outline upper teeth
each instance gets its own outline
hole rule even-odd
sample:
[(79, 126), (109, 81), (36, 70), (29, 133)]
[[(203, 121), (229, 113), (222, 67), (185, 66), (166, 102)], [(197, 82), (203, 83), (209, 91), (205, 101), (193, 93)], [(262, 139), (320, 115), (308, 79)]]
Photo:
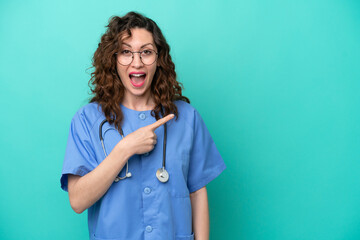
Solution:
[(131, 76), (138, 77), (145, 75), (146, 74), (131, 74)]

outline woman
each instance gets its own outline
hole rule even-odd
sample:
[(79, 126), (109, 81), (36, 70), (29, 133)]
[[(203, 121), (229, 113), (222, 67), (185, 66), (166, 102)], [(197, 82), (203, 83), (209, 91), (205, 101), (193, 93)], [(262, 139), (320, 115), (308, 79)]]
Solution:
[(175, 67), (169, 53), (170, 49), (164, 37), (155, 22), (135, 12), (130, 12), (123, 17), (114, 17), (110, 19), (106, 32), (102, 37), (93, 59), (94, 72), (90, 81), (94, 95), (90, 102), (79, 110), (72, 119), (61, 178), (61, 187), (69, 193), (70, 204), (75, 212), (80, 213), (88, 208), (88, 223), (90, 239), (115, 239), (138, 240), (142, 239), (171, 240), (209, 239), (209, 218), (206, 185), (220, 174), (226, 167), (199, 113), (189, 104), (189, 100), (181, 94), (181, 84), (176, 81)]

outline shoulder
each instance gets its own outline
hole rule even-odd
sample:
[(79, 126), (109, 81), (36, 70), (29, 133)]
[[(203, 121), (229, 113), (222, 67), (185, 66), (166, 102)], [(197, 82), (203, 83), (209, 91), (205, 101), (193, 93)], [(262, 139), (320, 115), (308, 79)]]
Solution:
[(193, 126), (195, 122), (202, 118), (201, 117), (199, 113), (195, 107), (190, 104), (186, 102), (181, 100), (178, 100), (174, 102), (178, 109), (179, 116), (179, 120), (181, 121), (185, 121), (188, 125)]
[(175, 102), (174, 100), (175, 105), (176, 105), (178, 110), (179, 116), (183, 116), (188, 118), (189, 117), (194, 116), (194, 115), (197, 111), (192, 105), (184, 101), (180, 100), (176, 100)]
[(83, 125), (84, 125), (90, 130), (93, 126), (103, 115), (101, 107), (98, 103), (94, 102), (85, 105), (78, 109), (72, 119), (73, 122), (79, 122)]
[(192, 105), (184, 101), (180, 100), (176, 100), (175, 102), (174, 100), (174, 103), (177, 107), (180, 114), (182, 113), (185, 114), (193, 114), (196, 110)]

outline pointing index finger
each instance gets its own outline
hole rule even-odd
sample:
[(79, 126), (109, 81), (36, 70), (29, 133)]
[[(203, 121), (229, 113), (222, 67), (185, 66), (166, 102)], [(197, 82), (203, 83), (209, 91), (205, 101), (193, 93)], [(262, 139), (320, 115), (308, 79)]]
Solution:
[(160, 119), (154, 123), (147, 126), (151, 129), (154, 130), (161, 126), (173, 118), (174, 118), (174, 114), (170, 114)]

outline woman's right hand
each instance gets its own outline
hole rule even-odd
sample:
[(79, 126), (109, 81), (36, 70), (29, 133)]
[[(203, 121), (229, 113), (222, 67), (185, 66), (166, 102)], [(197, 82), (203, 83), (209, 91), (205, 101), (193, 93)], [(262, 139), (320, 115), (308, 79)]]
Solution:
[(139, 154), (143, 154), (151, 151), (154, 147), (157, 142), (157, 137), (154, 131), (159, 127), (161, 126), (173, 118), (174, 118), (174, 114), (170, 114), (160, 119), (154, 123), (144, 127), (140, 128), (124, 137), (118, 144), (122, 144), (130, 153), (130, 155)]
[(75, 212), (80, 213), (91, 206), (104, 195), (114, 181), (115, 177), (117, 176), (128, 160), (133, 154), (142, 154), (151, 151), (156, 143), (156, 135), (153, 131), (174, 117), (174, 114), (170, 114), (165, 117), (148, 126), (143, 127), (128, 135), (116, 145), (116, 151), (111, 151), (109, 155), (93, 170), (82, 177), (75, 175), (68, 174), (68, 187), (70, 203)]

